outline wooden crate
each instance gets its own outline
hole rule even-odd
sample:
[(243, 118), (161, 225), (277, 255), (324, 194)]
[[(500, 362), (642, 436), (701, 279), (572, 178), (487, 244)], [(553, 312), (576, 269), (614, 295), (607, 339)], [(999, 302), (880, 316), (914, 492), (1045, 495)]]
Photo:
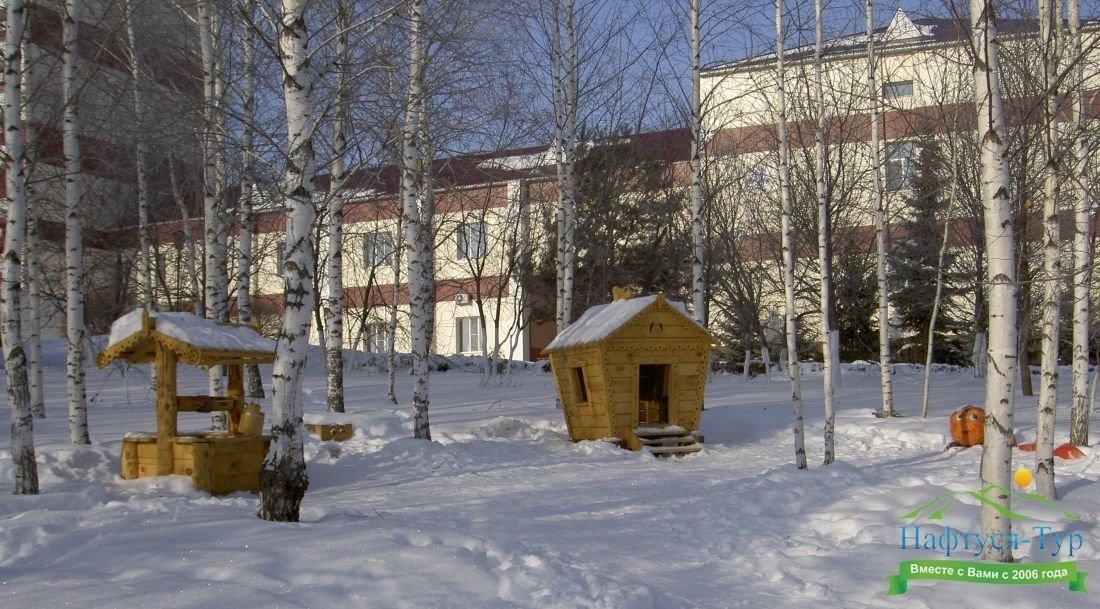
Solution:
[[(173, 465), (171, 473), (190, 477), (195, 488), (216, 495), (245, 490), (254, 492), (259, 490), (259, 474), (270, 443), (270, 436), (229, 436), (221, 434), (197, 434), (174, 437), (172, 443)], [(157, 475), (156, 438), (140, 436), (124, 438), (120, 463), (120, 475), (124, 480)]]
[(326, 441), (345, 441), (351, 439), (354, 433), (353, 425), (349, 423), (344, 424), (334, 423), (306, 423), (305, 428), (321, 440)]

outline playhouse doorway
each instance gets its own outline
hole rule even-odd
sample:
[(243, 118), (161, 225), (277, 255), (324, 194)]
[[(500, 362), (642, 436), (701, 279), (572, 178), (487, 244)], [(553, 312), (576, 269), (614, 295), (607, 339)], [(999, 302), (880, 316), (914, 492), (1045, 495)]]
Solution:
[(665, 425), (669, 424), (668, 387), (669, 365), (665, 364), (644, 364), (639, 366), (638, 383), (638, 424), (642, 426)]

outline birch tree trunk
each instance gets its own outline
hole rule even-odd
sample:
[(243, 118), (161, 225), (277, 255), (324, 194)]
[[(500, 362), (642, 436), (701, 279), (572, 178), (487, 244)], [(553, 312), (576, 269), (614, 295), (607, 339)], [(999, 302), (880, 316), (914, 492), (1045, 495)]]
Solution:
[(1044, 293), (1042, 331), (1041, 381), (1037, 417), (1036, 456), (1036, 487), (1039, 494), (1052, 500), (1057, 498), (1054, 476), (1054, 455), (1055, 415), (1059, 374), (1058, 367), (1060, 329), (1060, 303), (1062, 274), (1060, 225), (1058, 196), (1060, 168), (1056, 157), (1057, 135), (1056, 118), (1059, 114), (1058, 63), (1060, 57), (1058, 24), (1060, 15), (1053, 0), (1039, 0), (1040, 44), (1043, 57), (1044, 111), (1044, 139), (1042, 152), (1044, 164)]
[(430, 326), (433, 322), (424, 286), (430, 284), (431, 271), (424, 258), (425, 253), (424, 240), (432, 237), (424, 225), (421, 211), (420, 174), (424, 160), (422, 152), (421, 130), (422, 110), (421, 100), (424, 96), (424, 73), (426, 61), (423, 37), (423, 0), (412, 0), (410, 7), (410, 61), (405, 120), (402, 131), (403, 148), (401, 189), (408, 261), (408, 286), (410, 306), (414, 387), (413, 394), (414, 438), (430, 440), (429, 405), (429, 383), (430, 373), (429, 350)]
[[(558, 199), (557, 222), (557, 301), (556, 330), (559, 334), (572, 322), (572, 315), (576, 248), (575, 241), (575, 193), (577, 66), (573, 0), (565, 0), (563, 16), (561, 0), (553, 0), (553, 18), (555, 29), (552, 39), (552, 66), (554, 83), (555, 127), (555, 147)], [(563, 24), (565, 40), (563, 45)]]
[[(256, 69), (255, 56), (255, 37), (252, 27), (246, 26), (242, 35), (242, 50), (241, 123), (241, 189), (239, 209), (237, 288), (237, 307), (239, 324), (248, 325), (252, 322), (252, 315), (250, 298), (251, 288), (254, 223), (253, 201), (255, 176), (254, 172), (255, 152), (253, 147), (255, 116)], [(264, 397), (264, 389), (258, 364), (249, 364), (244, 367), (246, 395), (253, 397)], [(239, 9), (248, 24), (253, 23), (255, 11), (255, 0), (240, 0)]]
[(823, 27), (822, 0), (815, 0), (814, 100), (816, 105), (817, 121), (815, 132), (815, 177), (818, 208), (818, 247), (820, 271), (820, 290), (822, 318), (824, 424), (824, 465), (831, 464), (835, 459), (835, 447), (834, 443), (835, 423), (834, 384), (839, 364), (837, 360), (838, 347), (836, 341), (838, 337), (833, 324), (832, 280), (831, 274), (830, 216), (825, 180), (825, 108), (822, 79), (823, 47)]
[(14, 477), (13, 493), (17, 495), (38, 494), (39, 488), (33, 433), (33, 417), (30, 406), (25, 355), (21, 341), (20, 272), (27, 203), (25, 185), (21, 87), (22, 54), (20, 46), (24, 33), (26, 6), (23, 0), (8, 0), (4, 50), (4, 99), (5, 145), (8, 158), (7, 175), (8, 204), (2, 266), (0, 301), (2, 308), (2, 339), (7, 391), (11, 419), (10, 444)]
[[(204, 231), (205, 285), (205, 317), (218, 322), (228, 321), (228, 274), (227, 229), (224, 203), (220, 186), (220, 136), (218, 132), (220, 111), (218, 63), (214, 37), (214, 6), (211, 0), (201, 0), (198, 4), (198, 22), (203, 79), (204, 116), (203, 125), (203, 193), (205, 227)], [(214, 366), (209, 369), (209, 395), (224, 395), (223, 371), (221, 366)], [(216, 430), (226, 429), (225, 413), (217, 412), (212, 415), (212, 428)]]
[[(1014, 383), (1017, 371), (1017, 305), (1013, 219), (1009, 191), (1009, 176), (1005, 154), (1006, 130), (999, 72), (999, 42), (993, 0), (971, 0), (972, 47), (976, 54), (974, 65), (975, 98), (978, 118), (978, 139), (981, 156), (981, 194), (983, 203), (986, 247), (988, 255), (987, 278), (989, 286), (989, 325), (988, 370), (985, 405), (986, 413), (981, 471), (981, 478), (986, 498), (1008, 508), (1012, 470), (1012, 443), (1014, 428)], [(982, 534), (1008, 536), (1012, 530), (1010, 520), (988, 504), (983, 504), (981, 515)], [(1007, 543), (996, 549), (990, 543), (982, 554), (985, 559), (1006, 562), (1012, 562), (1012, 552)]]
[(283, 65), (283, 87), (287, 119), (288, 145), (284, 192), (286, 212), (286, 241), (283, 271), (285, 306), (272, 377), (273, 417), (271, 445), (260, 474), (261, 519), (277, 521), (298, 521), (301, 502), (309, 485), (303, 450), (304, 437), (302, 381), (310, 334), (314, 270), (312, 232), (314, 213), (312, 201), (315, 174), (313, 89), (314, 85), (307, 47), (308, 36), (305, 11), (308, 0), (282, 0), (281, 25), (279, 43)]
[[(392, 301), (389, 311), (386, 340), (387, 348), (387, 397), (390, 403), (394, 405), (399, 403), (396, 394), (396, 373), (397, 365), (396, 342), (396, 335), (398, 327), (398, 307), (400, 300), (400, 294), (402, 259), (401, 253), (404, 248), (400, 247), (393, 247), (393, 255), (392, 268), (394, 277), (392, 287)], [(397, 222), (396, 235), (403, 235), (404, 228), (403, 217), (399, 213)]]
[[(41, 318), (45, 311), (42, 298), (42, 288), (44, 277), (41, 260), (42, 253), (39, 237), (39, 223), (38, 208), (42, 207), (36, 189), (24, 178), (25, 202), (27, 226), (24, 261), (25, 284), (28, 292), (28, 323), (29, 385), (30, 407), (34, 418), (45, 418), (41, 339)], [(36, 147), (36, 131), (29, 127), (32, 117), (36, 116), (35, 92), (32, 88), (34, 82), (35, 49), (24, 36), (22, 44), (21, 98), (24, 102), (22, 110), (22, 130), (26, 144), (21, 161), (25, 167), (34, 165), (33, 151)], [(28, 178), (30, 170), (23, 175)]]
[(349, 52), (348, 40), (350, 27), (348, 9), (344, 4), (338, 4), (335, 23), (338, 30), (334, 66), (337, 76), (337, 88), (335, 92), (335, 119), (333, 129), (334, 146), (330, 194), (328, 205), (328, 225), (327, 238), (328, 260), (326, 296), (323, 302), (326, 329), (328, 333), (326, 361), (327, 367), (327, 408), (329, 412), (345, 412), (343, 378), (343, 326), (345, 296), (343, 285), (342, 247), (343, 243), (343, 208), (345, 197), (342, 191), (345, 179), (345, 159), (347, 147), (347, 128), (349, 112), (348, 70)]
[(87, 415), (84, 357), (85, 324), (84, 315), (84, 257), (80, 211), (83, 188), (82, 161), (79, 138), (80, 130), (78, 106), (80, 96), (77, 80), (78, 48), (78, 27), (81, 4), (80, 0), (66, 0), (64, 7), (62, 41), (62, 86), (64, 103), (63, 118), (63, 153), (65, 161), (65, 190), (66, 212), (65, 233), (66, 267), (67, 379), (68, 389), (70, 440), (75, 444), (90, 444)]
[(797, 319), (795, 307), (794, 273), (793, 199), (790, 180), (789, 144), (786, 132), (786, 82), (784, 60), (783, 0), (776, 0), (775, 9), (777, 92), (777, 133), (779, 149), (779, 173), (782, 202), (781, 222), (785, 304), (786, 349), (794, 418), (792, 427), (794, 439), (795, 461), (797, 469), (807, 469), (807, 462), (804, 437), (804, 422), (800, 367), (798, 355), (797, 332)]
[(139, 239), (142, 286), (141, 295), (143, 305), (155, 310), (154, 277), (149, 228), (149, 205), (147, 160), (148, 156), (144, 124), (145, 106), (141, 67), (134, 18), (135, 7), (132, 0), (126, 0), (124, 6), (133, 93), (133, 100), (135, 131), (135, 154)]
[(889, 308), (889, 291), (886, 258), (886, 216), (884, 191), (881, 172), (881, 144), (879, 110), (879, 92), (876, 73), (877, 67), (874, 33), (874, 0), (867, 0), (865, 10), (867, 39), (869, 112), (871, 143), (870, 153), (872, 169), (876, 244), (876, 264), (878, 296), (880, 380), (882, 405), (880, 415), (887, 418), (894, 415), (892, 379), (893, 369), (890, 345)]
[(700, 73), (701, 67), (700, 44), (700, 0), (691, 0), (690, 11), (691, 43), (691, 123), (692, 139), (691, 160), (692, 180), (691, 184), (693, 249), (692, 272), (692, 293), (694, 317), (698, 323), (705, 326), (708, 321), (705, 263), (706, 249), (704, 225), (704, 208), (702, 182), (702, 157), (703, 139)]
[(1073, 351), (1073, 368), (1070, 435), (1070, 442), (1078, 446), (1089, 446), (1089, 421), (1093, 401), (1089, 398), (1088, 379), (1090, 328), (1090, 292), (1092, 273), (1092, 222), (1093, 210), (1088, 179), (1088, 163), (1091, 150), (1085, 131), (1087, 118), (1084, 109), (1084, 61), (1079, 0), (1068, 0), (1070, 43), (1074, 46), (1071, 55), (1076, 64), (1071, 112), (1074, 131), (1074, 187), (1075, 195), (1074, 280)]

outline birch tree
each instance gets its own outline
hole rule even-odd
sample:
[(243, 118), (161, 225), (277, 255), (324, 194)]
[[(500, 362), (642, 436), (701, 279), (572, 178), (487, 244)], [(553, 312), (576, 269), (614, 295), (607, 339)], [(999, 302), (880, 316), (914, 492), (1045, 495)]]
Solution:
[(893, 370), (890, 343), (889, 321), (890, 317), (889, 302), (889, 289), (887, 277), (886, 216), (884, 191), (881, 170), (881, 128), (879, 116), (879, 92), (876, 75), (877, 65), (875, 50), (874, 19), (874, 0), (866, 0), (865, 15), (867, 38), (867, 74), (869, 105), (870, 136), (870, 151), (874, 205), (877, 280), (879, 301), (878, 300), (880, 378), (882, 405), (879, 414), (884, 417), (894, 416), (892, 378)]
[(835, 460), (834, 432), (835, 428), (835, 408), (834, 404), (835, 384), (839, 366), (839, 332), (834, 325), (835, 316), (833, 312), (831, 267), (830, 218), (825, 173), (825, 105), (823, 87), (823, 29), (822, 0), (815, 0), (814, 95), (817, 119), (815, 130), (815, 177), (818, 208), (818, 247), (820, 271), (820, 290), (823, 360), (823, 390), (825, 418), (824, 425), (824, 464), (828, 465)]
[(30, 405), (25, 355), (21, 340), (21, 295), (20, 272), (27, 203), (24, 178), (23, 132), (25, 127), (21, 120), (21, 75), (22, 61), (21, 44), (25, 30), (26, 6), (23, 0), (8, 0), (4, 50), (4, 101), (5, 143), (7, 159), (7, 189), (9, 201), (6, 216), (0, 299), (2, 307), (2, 339), (7, 391), (11, 421), (11, 458), (14, 475), (13, 493), (17, 495), (38, 494), (39, 487), (33, 435), (33, 417)]
[(1054, 481), (1054, 454), (1055, 414), (1059, 374), (1058, 369), (1060, 322), (1060, 305), (1062, 274), (1060, 221), (1058, 196), (1060, 171), (1056, 150), (1058, 137), (1056, 124), (1059, 100), (1058, 63), (1061, 54), (1059, 41), (1060, 3), (1050, 0), (1039, 0), (1040, 51), (1042, 55), (1042, 82), (1045, 93), (1043, 101), (1043, 138), (1042, 149), (1044, 181), (1043, 202), (1044, 297), (1042, 321), (1042, 349), (1040, 394), (1038, 403), (1036, 449), (1036, 480), (1037, 492), (1048, 499), (1057, 499)]
[(693, 247), (692, 266), (692, 297), (694, 317), (698, 323), (705, 326), (708, 320), (707, 301), (708, 289), (706, 283), (705, 268), (706, 245), (705, 240), (702, 162), (703, 135), (700, 73), (701, 67), (700, 42), (700, 0), (691, 0), (690, 10), (691, 48), (691, 136), (691, 172), (692, 230)]
[(34, 418), (45, 418), (44, 392), (41, 343), (42, 317), (45, 313), (42, 291), (44, 277), (41, 258), (42, 254), (39, 233), (39, 209), (41, 205), (38, 194), (33, 186), (31, 177), (37, 138), (34, 129), (24, 128), (36, 114), (35, 92), (31, 84), (37, 82), (34, 77), (36, 58), (35, 48), (25, 36), (22, 41), (22, 60), (21, 87), (23, 137), (25, 144), (21, 161), (25, 170), (24, 177), (26, 220), (27, 225), (24, 261), (25, 284), (28, 294), (28, 337), (27, 341), (30, 407)]
[[(228, 232), (224, 199), (221, 187), (221, 158), (219, 125), (221, 112), (219, 63), (217, 56), (214, 7), (212, 0), (199, 0), (197, 18), (203, 78), (203, 101), (202, 140), (204, 230), (205, 299), (205, 318), (220, 322), (228, 321)], [(221, 365), (209, 369), (209, 395), (222, 395), (224, 391), (223, 373)], [(213, 429), (225, 429), (225, 413), (218, 412), (212, 415)]]
[(141, 302), (146, 307), (155, 308), (152, 251), (150, 240), (149, 219), (148, 150), (144, 120), (146, 112), (143, 85), (143, 76), (139, 53), (133, 0), (126, 0), (124, 4), (125, 22), (129, 53), (134, 117), (136, 186), (137, 190), (140, 274), (141, 278)]
[(576, 161), (577, 61), (573, 0), (552, 0), (552, 20), (551, 59), (553, 86), (553, 101), (555, 121), (554, 148), (558, 204), (556, 212), (557, 222), (557, 250), (556, 261), (557, 277), (556, 330), (559, 334), (572, 322), (573, 294), (576, 249), (575, 238), (575, 213), (576, 183), (574, 170)]
[(78, 0), (66, 0), (62, 20), (63, 153), (65, 168), (65, 199), (66, 299), (67, 355), (66, 362), (68, 393), (70, 440), (75, 444), (90, 444), (87, 415), (84, 358), (85, 325), (84, 318), (84, 256), (80, 207), (84, 192), (80, 141), (78, 65), (78, 26), (82, 3)]
[[(1008, 508), (1012, 469), (1012, 444), (1014, 428), (1014, 385), (1017, 363), (1017, 321), (1015, 249), (1008, 169), (1005, 155), (1007, 134), (1001, 89), (999, 54), (1000, 45), (993, 0), (970, 0), (972, 47), (975, 61), (973, 68), (981, 174), (980, 182), (984, 213), (984, 233), (988, 257), (987, 278), (989, 289), (989, 322), (988, 371), (985, 402), (986, 413), (981, 471), (981, 481), (987, 498), (1003, 507)], [(982, 535), (1007, 537), (1012, 529), (1010, 519), (988, 503), (983, 503), (981, 514)], [(1012, 551), (1007, 543), (995, 548), (990, 544), (983, 552), (983, 558), (1003, 562), (1012, 562)]]
[(286, 212), (286, 236), (283, 270), (285, 304), (272, 377), (273, 416), (271, 445), (260, 474), (260, 517), (266, 520), (298, 522), (301, 502), (309, 485), (303, 450), (304, 439), (302, 382), (309, 340), (313, 293), (314, 260), (311, 228), (314, 218), (312, 195), (315, 189), (315, 156), (313, 141), (316, 126), (313, 106), (314, 82), (307, 45), (306, 7), (309, 0), (282, 0), (279, 50), (282, 58), (284, 99), (286, 108), (288, 141), (286, 174), (283, 189)]
[[(254, 198), (255, 177), (254, 173), (255, 155), (253, 143), (255, 127), (256, 62), (255, 35), (253, 27), (255, 7), (255, 0), (239, 0), (238, 8), (245, 23), (242, 39), (242, 74), (240, 91), (241, 103), (241, 189), (239, 205), (238, 230), (237, 301), (238, 322), (246, 325), (252, 323), (251, 293), (254, 227)], [(245, 381), (247, 396), (264, 397), (264, 390), (258, 364), (245, 365)]]
[(326, 342), (327, 392), (327, 408), (329, 412), (344, 412), (343, 367), (343, 322), (345, 302), (343, 283), (343, 207), (346, 196), (342, 191), (346, 175), (347, 132), (349, 111), (348, 71), (349, 51), (348, 41), (350, 21), (347, 6), (342, 3), (337, 3), (335, 23), (338, 30), (333, 68), (337, 76), (335, 95), (335, 118), (333, 126), (333, 156), (330, 195), (328, 202), (327, 252), (327, 276), (326, 293), (322, 304), (328, 338)]
[(412, 407), (414, 416), (414, 438), (431, 440), (428, 412), (429, 408), (430, 346), (429, 337), (434, 320), (429, 300), (435, 299), (425, 288), (431, 286), (432, 269), (426, 259), (431, 246), (432, 236), (430, 228), (425, 226), (421, 206), (422, 200), (420, 172), (425, 169), (421, 124), (424, 94), (424, 74), (427, 60), (424, 39), (424, 0), (412, 0), (409, 6), (410, 23), (409, 40), (409, 70), (404, 123), (402, 127), (402, 175), (401, 179), (402, 221), (405, 227), (405, 245), (408, 261), (408, 287), (410, 306), (414, 386)]
[(1075, 199), (1074, 274), (1071, 419), (1070, 428), (1070, 442), (1078, 446), (1089, 446), (1089, 421), (1093, 401), (1090, 395), (1088, 379), (1090, 330), (1090, 292), (1092, 273), (1092, 223), (1093, 209), (1088, 180), (1088, 164), (1091, 148), (1085, 133), (1086, 120), (1084, 86), (1085, 73), (1079, 0), (1068, 0), (1069, 41), (1072, 45), (1071, 58), (1075, 62), (1071, 108), (1071, 121), (1074, 132), (1073, 149), (1073, 179)]
[(779, 154), (779, 174), (782, 203), (781, 222), (784, 287), (784, 304), (788, 373), (791, 384), (793, 415), (793, 429), (796, 468), (801, 469), (808, 468), (804, 438), (804, 423), (800, 365), (798, 356), (797, 327), (797, 315), (795, 307), (794, 266), (793, 203), (790, 180), (789, 142), (786, 131), (786, 75), (784, 63), (784, 39), (783, 0), (776, 0), (775, 7), (776, 51), (776, 77), (777, 81), (776, 104), (776, 119)]

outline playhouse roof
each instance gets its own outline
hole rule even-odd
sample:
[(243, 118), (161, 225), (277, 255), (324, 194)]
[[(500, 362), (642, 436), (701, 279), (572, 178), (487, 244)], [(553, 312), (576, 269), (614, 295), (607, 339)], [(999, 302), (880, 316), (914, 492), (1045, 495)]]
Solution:
[(590, 308), (578, 319), (557, 336), (542, 352), (547, 353), (602, 341), (611, 337), (617, 331), (649, 308), (662, 307), (679, 315), (700, 331), (701, 336), (712, 342), (712, 338), (703, 326), (699, 325), (689, 313), (683, 303), (675, 301), (666, 301), (662, 293), (642, 297), (618, 300)]
[(275, 341), (261, 336), (254, 328), (215, 322), (189, 313), (150, 312), (144, 309), (136, 309), (113, 322), (107, 346), (97, 356), (97, 364), (102, 368), (118, 358), (133, 363), (153, 362), (158, 344), (176, 353), (180, 361), (191, 365), (208, 366), (227, 364), (248, 364), (269, 363), (274, 361)]

